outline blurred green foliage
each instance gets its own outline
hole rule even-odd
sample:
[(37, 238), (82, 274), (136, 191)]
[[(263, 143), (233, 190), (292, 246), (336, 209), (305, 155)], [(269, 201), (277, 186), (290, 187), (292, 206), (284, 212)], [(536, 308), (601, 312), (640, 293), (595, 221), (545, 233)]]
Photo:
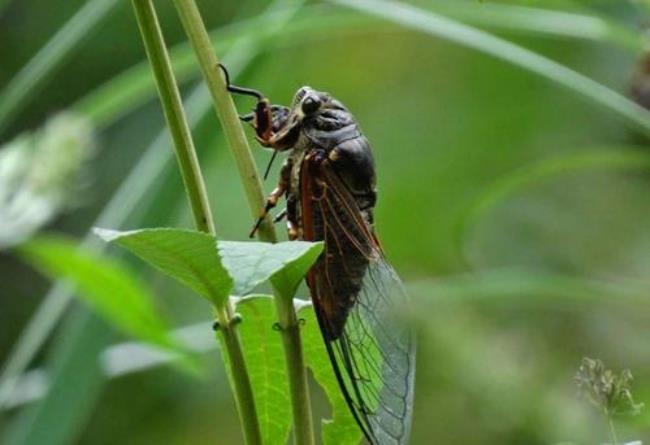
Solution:
[[(648, 350), (650, 245), (648, 193), (650, 180), (643, 162), (632, 168), (620, 168), (614, 160), (596, 169), (579, 169), (527, 180), (483, 208), (459, 241), (458, 232), (470, 208), (509, 179), (559, 159), (611, 152), (612, 159), (631, 152), (644, 156), (648, 141), (612, 112), (525, 70), (435, 37), (377, 20), (342, 31), (295, 34), (290, 40), (270, 39), (236, 81), (260, 89), (276, 103), (288, 103), (297, 88), (306, 84), (332, 93), (354, 112), (375, 150), (380, 195), (375, 219), (387, 254), (414, 295), (414, 320), (420, 333), (413, 443), (494, 444), (604, 443), (607, 439), (607, 424), (577, 393), (572, 379), (584, 356), (599, 357), (614, 369), (630, 368), (634, 375), (634, 400), (648, 405), (650, 398), (650, 354)], [(241, 443), (238, 423), (222, 366), (211, 352), (205, 359), (213, 373), (202, 382), (190, 379), (167, 367), (140, 373), (93, 386), (98, 398), (78, 404), (71, 398), (68, 410), (82, 409), (72, 435), (79, 444), (148, 443)], [(526, 32), (526, 26), (507, 27), (486, 19), (481, 9), (497, 5), (546, 8), (596, 17), (641, 39), (650, 11), (645, 1), (568, 0), (457, 1), (458, 19), (479, 27), (569, 67), (625, 95), (640, 53), (616, 39), (575, 39), (563, 33)], [(2, 144), (23, 131), (39, 128), (50, 114), (66, 108), (145, 57), (128, 2), (120, 2), (31, 94), (0, 137)], [(101, 131), (98, 152), (90, 165), (92, 181), (74, 209), (57, 219), (51, 228), (82, 237), (164, 122), (154, 97)], [(85, 1), (0, 0), (0, 91)], [(251, 223), (239, 181), (214, 116), (207, 114), (194, 131), (208, 183), (219, 237), (244, 240)], [(0, 363), (6, 358), (49, 285), (9, 254), (1, 253), (0, 266)], [(73, 307), (32, 366), (47, 365), (52, 358), (73, 357), (65, 384), (75, 386), (74, 375), (91, 376), (97, 352), (114, 337), (96, 323), (80, 324), (80, 308)], [(120, 228), (191, 224), (178, 172), (168, 169), (159, 175), (137, 213)], [(207, 318), (208, 305), (162, 276), (141, 270), (157, 291), (158, 303), (179, 326)], [(268, 1), (220, 2), (199, 2), (212, 30), (262, 12)], [(620, 440), (650, 442), (650, 414), (646, 411), (635, 417), (616, 420)], [(168, 43), (180, 43), (184, 38), (170, 3), (157, 2)], [(76, 326), (91, 326), (82, 335), (96, 343), (83, 349), (67, 348)], [(0, 431), (6, 433), (22, 413), (17, 408), (0, 414)], [(443, 14), (448, 5), (433, 0), (411, 3)], [(263, 167), (270, 154), (257, 149), (258, 164)], [(318, 413), (327, 409), (323, 399), (316, 397)], [(241, 101), (242, 112), (252, 105)]]

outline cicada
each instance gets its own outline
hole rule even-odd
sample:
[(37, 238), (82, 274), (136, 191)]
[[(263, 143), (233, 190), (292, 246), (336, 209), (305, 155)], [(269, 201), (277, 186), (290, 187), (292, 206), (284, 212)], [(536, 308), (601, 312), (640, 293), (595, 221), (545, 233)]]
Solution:
[(354, 117), (344, 105), (329, 94), (305, 86), (297, 90), (290, 107), (274, 105), (259, 91), (231, 85), (224, 67), (229, 92), (254, 96), (258, 100), (251, 114), (240, 117), (254, 128), (256, 140), (263, 146), (288, 154), (281, 168), (278, 184), (271, 193), (251, 236), (282, 197), (286, 198), (286, 210), (280, 213), (276, 221), (286, 217), (289, 238), (324, 242), (324, 251), (307, 275), (307, 282), (323, 338), (342, 393), (356, 421), (371, 444), (384, 445), (402, 445), (408, 442), (412, 413), (415, 365), (415, 341), (412, 329), (396, 315), (403, 312), (408, 300), (401, 281), (387, 260), (375, 233), (373, 213), (377, 199), (375, 167), (370, 145)]

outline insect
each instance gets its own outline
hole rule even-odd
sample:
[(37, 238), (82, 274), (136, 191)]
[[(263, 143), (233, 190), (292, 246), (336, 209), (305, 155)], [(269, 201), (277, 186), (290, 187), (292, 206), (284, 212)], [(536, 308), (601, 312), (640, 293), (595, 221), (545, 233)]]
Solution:
[(327, 93), (304, 87), (297, 90), (290, 107), (273, 105), (259, 91), (232, 85), (223, 66), (229, 92), (256, 97), (257, 101), (252, 113), (240, 117), (254, 128), (257, 141), (263, 146), (274, 150), (272, 161), (279, 151), (289, 152), (281, 170), (278, 185), (269, 196), (260, 218), (251, 233), (252, 237), (266, 216), (282, 197), (286, 198), (286, 209), (276, 217), (276, 222), (286, 217), (289, 238), (324, 242), (324, 251), (308, 274), (307, 282), (319, 324), (339, 386), (352, 414), (369, 442), (374, 445), (400, 445), (408, 443), (412, 414), (415, 362), (415, 342), (412, 330), (395, 316), (408, 302), (400, 280), (386, 259), (375, 233), (373, 215), (376, 200), (375, 171), (371, 149), (356, 120), (344, 105)]

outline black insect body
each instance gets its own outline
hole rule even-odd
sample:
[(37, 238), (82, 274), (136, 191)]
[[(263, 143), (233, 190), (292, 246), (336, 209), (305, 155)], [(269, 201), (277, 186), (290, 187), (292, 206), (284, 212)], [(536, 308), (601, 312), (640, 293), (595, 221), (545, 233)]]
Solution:
[(329, 94), (306, 87), (299, 88), (290, 107), (272, 105), (262, 94), (254, 90), (233, 86), (228, 82), (230, 92), (255, 96), (259, 100), (252, 113), (241, 118), (251, 124), (261, 145), (274, 149), (274, 157), (280, 151), (288, 151), (288, 156), (281, 169), (278, 185), (269, 196), (266, 206), (251, 235), (282, 196), (287, 200), (286, 216), (289, 238), (324, 242), (324, 252), (309, 272), (307, 279), (318, 321), (332, 364), (343, 394), (357, 422), (370, 443), (380, 445), (402, 445), (408, 442), (412, 412), (415, 353), (415, 342), (411, 329), (399, 321), (397, 315), (408, 303), (400, 279), (386, 260), (374, 231), (373, 211), (376, 201), (376, 183), (374, 163), (370, 146), (351, 113)]

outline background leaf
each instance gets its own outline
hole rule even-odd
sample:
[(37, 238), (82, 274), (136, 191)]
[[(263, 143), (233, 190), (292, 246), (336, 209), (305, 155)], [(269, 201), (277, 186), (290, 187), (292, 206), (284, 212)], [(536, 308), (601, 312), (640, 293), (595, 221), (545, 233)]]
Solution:
[(114, 242), (129, 250), (164, 273), (176, 279), (216, 305), (221, 305), (228, 298), (233, 285), (232, 280), (222, 265), (216, 250), (216, 239), (211, 235), (195, 231), (166, 228), (121, 232), (102, 229), (95, 229), (95, 233), (107, 242)]
[(253, 290), (256, 286), (283, 270), (282, 274), (274, 277), (285, 291), (294, 290), (306, 270), (316, 258), (322, 249), (321, 244), (301, 241), (284, 242), (275, 244), (256, 242), (243, 242), (219, 241), (218, 248), (224, 265), (234, 279), (234, 291), (236, 295), (244, 295)]
[(75, 241), (57, 237), (39, 237), (21, 246), (18, 251), (25, 260), (52, 279), (67, 278), (79, 288), (79, 296), (104, 318), (127, 334), (141, 340), (146, 341), (167, 349), (177, 349), (168, 335), (168, 326), (156, 311), (151, 293), (130, 271), (126, 266), (113, 259), (102, 257), (84, 250), (79, 250)]

